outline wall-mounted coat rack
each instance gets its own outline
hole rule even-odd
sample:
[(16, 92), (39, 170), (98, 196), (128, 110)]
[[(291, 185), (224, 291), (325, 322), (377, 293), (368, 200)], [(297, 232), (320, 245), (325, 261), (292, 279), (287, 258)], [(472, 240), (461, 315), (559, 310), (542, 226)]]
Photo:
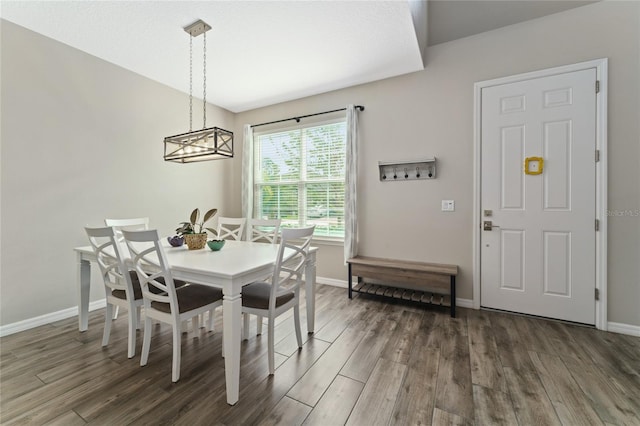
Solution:
[(434, 179), (436, 176), (436, 159), (434, 158), (416, 161), (390, 162), (378, 162), (380, 181), (398, 181), (411, 180)]

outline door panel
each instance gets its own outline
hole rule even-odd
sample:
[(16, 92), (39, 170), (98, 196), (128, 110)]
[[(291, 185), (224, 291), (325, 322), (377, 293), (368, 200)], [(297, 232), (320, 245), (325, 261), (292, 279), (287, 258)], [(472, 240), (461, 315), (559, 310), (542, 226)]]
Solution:
[(544, 123), (544, 139), (543, 158), (551, 160), (553, 167), (549, 167), (549, 164), (547, 160), (547, 172), (543, 173), (544, 189), (544, 210), (556, 210), (571, 211), (571, 154), (572, 150), (571, 141), (571, 122), (566, 120), (549, 123)]
[[(491, 209), (492, 215), (481, 219), (493, 221), (494, 229), (481, 231), (481, 306), (531, 314), (590, 324), (595, 323), (595, 172), (595, 119), (596, 97), (595, 90), (596, 70), (590, 69), (496, 86), (482, 89), (481, 156), (481, 212)], [(524, 174), (524, 164), (526, 157), (543, 157), (542, 174)]]
[(571, 297), (571, 270), (569, 266), (571, 265), (571, 232), (544, 232), (543, 258), (544, 264), (544, 295), (557, 295)]
[(525, 280), (525, 260), (524, 256), (525, 252), (525, 236), (523, 230), (501, 230), (501, 247), (502, 253), (501, 260), (501, 264), (506, 266), (502, 268), (501, 281), (501, 288), (505, 289), (518, 290), (523, 291)]
[(502, 191), (501, 192), (501, 208), (504, 209), (520, 210), (524, 209), (524, 180), (522, 174), (521, 164), (524, 152), (524, 126), (515, 126), (503, 128), (501, 134), (501, 161), (500, 168), (502, 172), (500, 178)]

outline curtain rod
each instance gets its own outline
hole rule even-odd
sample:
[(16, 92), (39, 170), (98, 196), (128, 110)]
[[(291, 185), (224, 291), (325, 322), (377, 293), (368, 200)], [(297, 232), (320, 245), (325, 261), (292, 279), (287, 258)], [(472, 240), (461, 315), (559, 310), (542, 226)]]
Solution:
[[(306, 118), (325, 114), (342, 111), (346, 111), (346, 108), (340, 108), (342, 109), (337, 109), (323, 112), (294, 117), (278, 120), (274, 121), (251, 125), (252, 128), (277, 123), (294, 120), (299, 123), (301, 118)], [(355, 108), (361, 111), (364, 111), (365, 107), (361, 105), (356, 105)]]

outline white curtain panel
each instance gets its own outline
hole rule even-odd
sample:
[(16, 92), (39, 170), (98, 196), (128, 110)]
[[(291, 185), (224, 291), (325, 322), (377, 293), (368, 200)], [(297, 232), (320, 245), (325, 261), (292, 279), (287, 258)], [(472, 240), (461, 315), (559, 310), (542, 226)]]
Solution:
[(253, 150), (253, 130), (250, 124), (244, 124), (244, 130), (242, 166), (242, 213), (243, 217), (248, 219), (253, 217)]
[(344, 251), (344, 257), (345, 263), (349, 259), (357, 255), (357, 242), (358, 238), (357, 227), (357, 190), (356, 186), (357, 176), (357, 156), (358, 134), (358, 111), (353, 104), (349, 104), (346, 110), (346, 122), (347, 130), (346, 139), (346, 165), (345, 188), (345, 228)]

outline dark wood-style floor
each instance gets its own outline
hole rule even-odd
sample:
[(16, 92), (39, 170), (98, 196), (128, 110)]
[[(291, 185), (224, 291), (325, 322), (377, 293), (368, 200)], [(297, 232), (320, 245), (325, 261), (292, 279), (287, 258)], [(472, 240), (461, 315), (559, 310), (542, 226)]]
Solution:
[[(80, 333), (73, 318), (2, 338), (0, 372), (1, 424), (115, 425), (136, 424), (231, 424), (400, 425), (457, 424), (553, 425), (640, 424), (640, 338), (597, 331), (589, 328), (493, 312), (459, 309), (458, 319), (450, 319), (448, 311), (385, 301), (360, 295), (349, 301), (344, 289), (318, 285), (316, 334), (305, 337), (304, 347), (298, 352), (291, 316), (280, 319), (276, 328), (276, 374), (268, 377), (266, 334), (242, 343), (240, 402), (232, 407), (226, 404), (221, 331), (210, 333), (203, 329), (182, 334), (183, 357), (180, 382), (171, 384), (171, 332), (167, 326), (156, 325), (149, 365), (139, 367), (141, 331), (138, 336), (138, 354), (133, 360), (126, 357), (126, 313), (116, 321), (108, 348), (101, 348), (103, 310), (91, 313), (89, 331)], [(216, 327), (221, 330), (221, 312), (217, 312)]]

